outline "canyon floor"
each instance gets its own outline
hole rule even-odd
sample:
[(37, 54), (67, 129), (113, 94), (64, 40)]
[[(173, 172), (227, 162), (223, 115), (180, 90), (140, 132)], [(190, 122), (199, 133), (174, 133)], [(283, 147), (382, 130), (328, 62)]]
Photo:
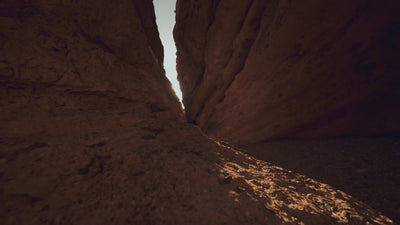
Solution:
[[(331, 186), (250, 156), (206, 137), (197, 127), (170, 116), (169, 112), (144, 101), (133, 104), (126, 99), (114, 96), (110, 93), (80, 92), (60, 87), (44, 88), (33, 93), (31, 88), (21, 86), (18, 90), (9, 85), (8, 92), (3, 92), (2, 105), (8, 104), (9, 117), (6, 129), (2, 129), (0, 143), (0, 215), (3, 224), (392, 224), (389, 219), (362, 202)], [(18, 113), (29, 113), (19, 105), (19, 101), (27, 101), (35, 107), (28, 108), (30, 117), (25, 120), (19, 119)], [(55, 101), (54, 107), (49, 110), (44, 110), (49, 101)]]
[[(145, 98), (141, 92), (132, 99), (123, 98), (110, 91), (95, 91), (60, 85), (51, 86), (19, 82), (3, 82), (0, 103), (3, 108), (3, 124), (0, 134), (0, 214), (3, 224), (300, 224), (392, 224), (391, 220), (364, 203), (344, 192), (329, 185), (334, 183), (301, 175), (302, 171), (292, 169), (288, 166), (275, 166), (270, 159), (260, 160), (233, 148), (222, 142), (215, 141), (204, 135), (198, 127), (185, 122), (170, 109), (162, 108)], [(283, 154), (285, 149), (314, 147), (329, 152), (329, 142), (322, 146), (318, 142), (302, 145), (290, 141), (277, 149)], [(399, 161), (393, 156), (387, 156), (386, 163)], [(310, 151), (297, 151), (297, 154), (306, 154)], [(325, 161), (321, 160), (314, 165), (322, 165)], [(376, 146), (388, 149), (376, 142)], [(364, 151), (360, 157), (368, 157)], [(393, 142), (395, 149), (399, 142)], [(314, 153), (315, 157), (322, 155)], [(369, 189), (374, 186), (364, 186)], [(398, 192), (388, 191), (393, 194)]]
[(241, 146), (240, 149), (258, 158), (282, 167), (305, 175), (317, 180), (331, 185), (370, 205), (375, 209), (389, 216), (398, 223), (400, 222), (400, 197), (398, 194), (400, 191), (400, 163), (400, 136), (382, 136), (380, 137), (326, 138), (299, 140), (278, 140), (245, 146)]

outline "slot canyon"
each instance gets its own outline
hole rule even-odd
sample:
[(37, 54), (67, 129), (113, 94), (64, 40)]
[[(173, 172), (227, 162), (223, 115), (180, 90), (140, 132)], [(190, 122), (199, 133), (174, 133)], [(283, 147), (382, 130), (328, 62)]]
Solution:
[(400, 39), (400, 2), (391, 0), (318, 1), (314, 0), (176, 0), (176, 22), (173, 34), (177, 49), (177, 71), (183, 95), (184, 110), (165, 75), (164, 64), (164, 49), (160, 39), (152, 0), (0, 0), (0, 224), (245, 224), (400, 224), (400, 53), (398, 47)]

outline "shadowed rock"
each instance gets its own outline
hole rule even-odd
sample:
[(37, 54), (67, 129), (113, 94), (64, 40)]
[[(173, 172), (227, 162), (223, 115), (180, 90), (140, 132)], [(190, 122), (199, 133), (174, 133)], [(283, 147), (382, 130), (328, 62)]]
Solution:
[(398, 13), (400, 9), (400, 3), (393, 1), (367, 0), (347, 1), (325, 1), (309, 0), (305, 1), (253, 0), (238, 1), (228, 0), (185, 1), (178, 0), (174, 34), (177, 46), (178, 75), (183, 88), (183, 101), (188, 119), (197, 124), (210, 136), (238, 144), (248, 144), (277, 138), (388, 134), (400, 132), (400, 122), (398, 118), (400, 111), (399, 75), (399, 56), (398, 43), (400, 38)]

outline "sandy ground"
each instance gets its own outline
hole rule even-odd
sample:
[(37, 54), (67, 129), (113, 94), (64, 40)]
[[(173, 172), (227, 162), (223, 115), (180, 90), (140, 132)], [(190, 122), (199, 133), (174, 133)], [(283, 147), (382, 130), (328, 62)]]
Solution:
[(368, 138), (340, 138), (297, 140), (287, 140), (273, 141), (260, 144), (254, 144), (250, 146), (241, 146), (240, 149), (258, 158), (317, 180), (321, 182), (329, 184), (347, 193), (371, 206), (391, 218), (397, 223), (400, 223), (400, 137), (372, 137)]

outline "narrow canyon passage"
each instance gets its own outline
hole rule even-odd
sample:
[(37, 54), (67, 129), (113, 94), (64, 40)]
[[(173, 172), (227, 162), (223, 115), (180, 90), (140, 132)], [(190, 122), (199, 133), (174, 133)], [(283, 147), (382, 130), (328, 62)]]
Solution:
[(177, 23), (174, 31), (178, 52), (178, 75), (182, 84), (187, 120), (199, 126), (209, 136), (242, 150), (258, 158), (311, 177), (334, 186), (370, 204), (400, 223), (400, 199), (396, 193), (400, 192), (400, 148), (399, 144), (400, 119), (399, 56), (398, 44), (400, 40), (398, 9), (400, 4), (389, 1), (371, 1), (359, 0), (350, 2), (338, 1), (240, 1), (208, 1), (177, 1)]
[[(284, 139), (276, 141), (259, 142), (249, 145), (242, 145), (236, 148), (260, 159), (305, 175), (338, 188), (361, 200), (394, 219), (400, 221), (400, 197), (393, 193), (400, 192), (400, 151), (400, 137), (389, 136), (360, 138), (360, 137), (300, 139)], [(180, 89), (176, 79), (176, 71), (172, 72), (176, 67), (175, 49), (172, 36), (172, 30), (175, 23), (174, 13), (172, 13), (175, 7), (176, 1), (154, 0), (158, 28), (164, 48), (164, 57), (167, 76), (173, 85), (178, 97), (182, 100)]]
[[(397, 100), (398, 68), (394, 61), (398, 29), (395, 14), (398, 4), (388, 6), (380, 1), (331, 1), (326, 7), (314, 0), (307, 1), (303, 4), (291, 1), (178, 0), (176, 4), (176, 21), (174, 36), (177, 48), (177, 70), (182, 89), (185, 113), (166, 76), (165, 50), (159, 37), (153, 0), (118, 0), (111, 3), (105, 0), (67, 1), (49, 0), (2, 0), (0, 6), (0, 224), (267, 224), (394, 224), (392, 218), (334, 187), (292, 171), (255, 158), (232, 147), (263, 143), (274, 138), (332, 136), (339, 134), (384, 133), (398, 132), (397, 105), (391, 104)], [(347, 33), (364, 34), (375, 30), (376, 38), (353, 37)], [(364, 26), (372, 12), (380, 15), (371, 26)], [(327, 30), (332, 30), (342, 42), (334, 44)], [(332, 59), (342, 66), (335, 70), (333, 65), (323, 68)], [(326, 88), (336, 82), (338, 92), (330, 97), (335, 90)], [(362, 123), (372, 118), (370, 112), (379, 117), (361, 127)], [(369, 108), (370, 113), (356, 114)], [(333, 2), (347, 3), (344, 7)], [(351, 48), (343, 50), (339, 46)]]

